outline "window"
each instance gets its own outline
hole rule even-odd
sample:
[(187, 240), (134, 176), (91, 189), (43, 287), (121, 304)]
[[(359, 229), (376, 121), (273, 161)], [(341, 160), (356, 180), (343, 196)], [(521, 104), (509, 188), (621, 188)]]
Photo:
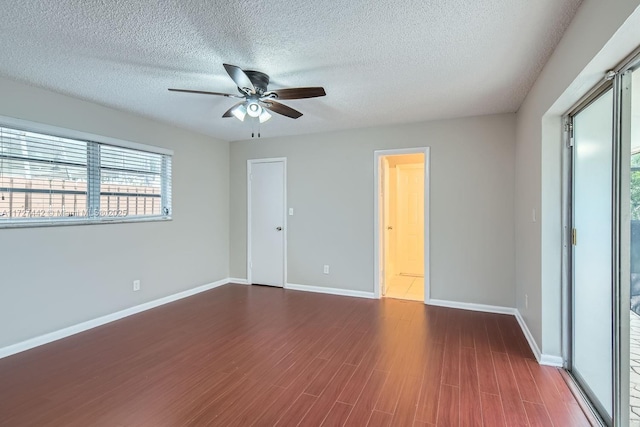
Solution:
[(171, 156), (160, 149), (156, 152), (86, 140), (69, 138), (5, 127), (0, 127), (0, 226), (18, 226), (146, 220), (171, 218)]

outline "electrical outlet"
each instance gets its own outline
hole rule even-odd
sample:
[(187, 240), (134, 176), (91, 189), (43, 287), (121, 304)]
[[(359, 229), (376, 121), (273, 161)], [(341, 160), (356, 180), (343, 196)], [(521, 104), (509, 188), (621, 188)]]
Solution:
[(525, 308), (528, 309), (528, 294), (525, 294)]
[(325, 274), (329, 274), (329, 265), (324, 265), (323, 272)]
[(140, 280), (134, 280), (133, 283), (133, 291), (139, 291), (141, 288), (141, 284)]

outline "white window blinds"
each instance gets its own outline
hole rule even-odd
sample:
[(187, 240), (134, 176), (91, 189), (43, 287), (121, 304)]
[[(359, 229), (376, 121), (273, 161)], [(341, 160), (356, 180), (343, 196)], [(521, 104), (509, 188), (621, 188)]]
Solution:
[(0, 225), (25, 225), (43, 223), (96, 222), (115, 220), (138, 220), (148, 218), (166, 219), (171, 217), (171, 156), (167, 155), (95, 142), (72, 139), (4, 127), (0, 127)]

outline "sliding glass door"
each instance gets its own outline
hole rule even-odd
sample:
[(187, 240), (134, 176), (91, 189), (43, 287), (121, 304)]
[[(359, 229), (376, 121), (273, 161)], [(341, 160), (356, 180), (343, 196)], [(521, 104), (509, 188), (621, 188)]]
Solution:
[(640, 48), (615, 69), (607, 73), (607, 79), (580, 102), (565, 117), (567, 142), (565, 199), (568, 210), (564, 213), (567, 244), (564, 259), (570, 270), (564, 295), (566, 303), (565, 331), (569, 338), (564, 341), (566, 367), (591, 403), (593, 411), (605, 424), (615, 426), (640, 425), (640, 70)]
[(610, 87), (573, 116), (573, 220), (572, 241), (573, 245), (572, 328), (572, 362), (571, 371), (604, 419), (610, 423), (612, 416), (613, 394), (612, 390), (613, 378), (612, 254), (613, 152), (613, 91)]

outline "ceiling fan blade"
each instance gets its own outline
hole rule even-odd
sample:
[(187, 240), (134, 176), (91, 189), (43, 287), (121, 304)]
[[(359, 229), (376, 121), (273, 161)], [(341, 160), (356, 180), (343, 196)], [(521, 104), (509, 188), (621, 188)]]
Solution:
[(231, 78), (240, 89), (244, 92), (243, 88), (247, 88), (253, 93), (255, 93), (255, 88), (253, 84), (245, 72), (240, 68), (236, 66), (228, 64), (223, 64), (225, 69)]
[(262, 106), (267, 109), (274, 112), (291, 118), (296, 119), (302, 116), (302, 113), (292, 108), (285, 105), (272, 100), (267, 101), (262, 103)]
[(294, 88), (276, 89), (269, 92), (277, 95), (277, 99), (282, 100), (288, 100), (308, 98), (319, 97), (325, 96), (326, 93), (323, 87), (303, 87), (299, 88)]
[(246, 101), (241, 101), (230, 108), (223, 114), (222, 118), (234, 117), (234, 115), (232, 113), (233, 110), (244, 103)]
[(230, 97), (241, 98), (241, 96), (237, 95), (223, 93), (204, 91), (193, 90), (181, 89), (176, 89), (170, 88), (167, 90), (177, 92), (193, 93), (198, 94), (215, 95), (227, 97)]

